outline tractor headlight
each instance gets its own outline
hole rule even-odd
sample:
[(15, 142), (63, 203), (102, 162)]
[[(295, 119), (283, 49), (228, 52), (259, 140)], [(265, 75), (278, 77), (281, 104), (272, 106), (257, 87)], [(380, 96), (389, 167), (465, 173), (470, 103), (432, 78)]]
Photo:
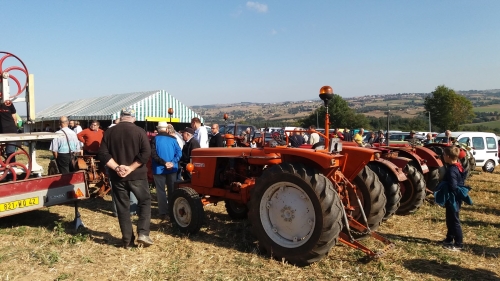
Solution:
[(375, 154), (374, 152), (374, 156), (375, 160), (379, 160), (381, 156), (381, 153), (380, 152), (376, 152)]

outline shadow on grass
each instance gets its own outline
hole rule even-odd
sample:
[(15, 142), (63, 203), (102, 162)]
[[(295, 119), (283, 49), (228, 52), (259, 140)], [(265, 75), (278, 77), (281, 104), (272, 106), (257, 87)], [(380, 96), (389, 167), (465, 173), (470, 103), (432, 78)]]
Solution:
[(231, 219), (228, 214), (215, 212), (205, 208), (205, 219), (201, 229), (197, 234), (185, 234), (180, 231), (172, 221), (157, 224), (152, 221), (151, 226), (151, 231), (160, 231), (168, 235), (176, 237), (189, 237), (190, 240), (209, 244), (213, 244), (218, 246), (236, 250), (242, 252), (252, 252), (259, 251), (255, 242), (257, 239), (251, 235), (250, 222), (246, 219), (236, 220)]
[[(460, 222), (462, 225), (466, 225), (472, 227), (486, 227), (491, 226), (496, 228), (500, 228), (500, 223), (493, 223), (480, 221), (467, 219), (461, 219)], [(443, 219), (435, 219), (432, 221), (436, 222), (440, 222), (445, 223), (445, 220)]]
[(12, 228), (20, 226), (39, 227), (43, 227), (50, 231), (52, 231), (56, 225), (56, 222), (64, 218), (58, 214), (50, 212), (48, 208), (42, 208), (44, 209), (35, 210), (24, 213), (8, 216), (0, 219), (0, 228)]
[(418, 273), (429, 274), (443, 279), (450, 280), (494, 280), (498, 281), (500, 278), (497, 274), (491, 271), (484, 269), (471, 269), (463, 268), (457, 265), (440, 263), (434, 260), (420, 259), (414, 259), (410, 260), (403, 261), (403, 266), (409, 270), (413, 272)]
[(484, 214), (489, 214), (493, 215), (500, 216), (500, 211), (499, 209), (484, 207), (477, 206), (473, 205), (475, 206), (468, 206), (463, 210), (469, 211), (476, 212)]
[(397, 235), (389, 233), (378, 232), (378, 234), (379, 234), (392, 241), (393, 240), (397, 240), (406, 242), (415, 243), (426, 244), (437, 243), (437, 241), (435, 241), (425, 238), (413, 237), (409, 236)]

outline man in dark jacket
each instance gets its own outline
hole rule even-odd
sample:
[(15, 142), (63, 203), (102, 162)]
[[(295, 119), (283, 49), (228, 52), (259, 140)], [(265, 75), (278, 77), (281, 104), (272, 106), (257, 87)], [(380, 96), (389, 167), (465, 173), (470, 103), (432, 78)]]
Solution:
[(289, 137), (290, 146), (295, 147), (299, 147), (305, 143), (305, 141), (302, 135), (301, 136), (301, 131), (299, 128), (295, 128), (293, 133), (294, 134)]
[(137, 224), (138, 237), (137, 241), (145, 246), (149, 246), (154, 243), (149, 236), (150, 230), (151, 206), (151, 200), (148, 182), (147, 181), (147, 169), (146, 165), (151, 155), (151, 148), (145, 131), (134, 124), (135, 120), (135, 111), (131, 108), (125, 108), (121, 111), (120, 123), (106, 131), (99, 149), (98, 158), (103, 163), (109, 168), (109, 174), (112, 184), (113, 195), (116, 200), (117, 213), (122, 235), (122, 247), (128, 248), (134, 245), (135, 238), (129, 212), (129, 207), (130, 203), (129, 192), (131, 192), (138, 198), (138, 210), (139, 218)]
[[(16, 109), (13, 104), (10, 100), (0, 103), (0, 133), (4, 134), (5, 133), (17, 133), (18, 128), (17, 127), (17, 120)], [(7, 157), (16, 152), (16, 146), (14, 146), (15, 142), (6, 143), (5, 152)], [(10, 163), (16, 162), (15, 156), (10, 160)]]
[(209, 141), (209, 147), (224, 147), (223, 137), (222, 136), (219, 131), (219, 125), (217, 124), (213, 124), (211, 127), (212, 136)]
[[(157, 128), (159, 133), (151, 140), (152, 162), (152, 169), (156, 190), (159, 214), (162, 221), (167, 220), (167, 215), (169, 212), (171, 201), (171, 197), (174, 190), (174, 183), (177, 177), (178, 165), (182, 152), (175, 136), (173, 136), (174, 131), (172, 126), (168, 126), (167, 122), (159, 122)], [(165, 185), (167, 188), (167, 193), (165, 193)]]
[(193, 128), (187, 127), (182, 131), (183, 140), (184, 138), (185, 143), (182, 150), (182, 155), (180, 160), (180, 164), (183, 170), (182, 173), (183, 179), (186, 180), (190, 179), (191, 177), (190, 173), (186, 171), (186, 165), (191, 162), (190, 156), (191, 158), (191, 153), (193, 149), (200, 148), (200, 145), (196, 138), (193, 138), (194, 132)]

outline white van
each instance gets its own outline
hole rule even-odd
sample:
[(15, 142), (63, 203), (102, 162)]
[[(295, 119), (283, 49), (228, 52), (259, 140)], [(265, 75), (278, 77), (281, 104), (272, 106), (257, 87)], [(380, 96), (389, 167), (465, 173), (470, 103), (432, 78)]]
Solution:
[[(483, 171), (489, 172), (493, 172), (494, 168), (499, 164), (498, 150), (497, 137), (494, 133), (478, 132), (452, 132), (451, 137), (456, 139), (458, 142), (466, 144), (472, 148), (471, 151), (475, 159), (477, 166), (482, 166)], [(442, 142), (445, 138), (445, 133), (441, 133), (436, 136), (435, 142)]]

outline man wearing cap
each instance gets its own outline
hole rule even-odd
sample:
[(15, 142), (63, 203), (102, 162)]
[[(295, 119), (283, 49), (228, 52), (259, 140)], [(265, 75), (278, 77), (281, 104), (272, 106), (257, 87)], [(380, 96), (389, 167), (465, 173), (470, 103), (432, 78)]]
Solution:
[(408, 136), (408, 137), (405, 138), (405, 141), (412, 141), (415, 137), (416, 132), (413, 130), (411, 130)]
[(148, 247), (154, 243), (149, 236), (150, 230), (151, 206), (151, 199), (147, 177), (147, 169), (146, 165), (151, 155), (151, 148), (145, 131), (134, 124), (135, 120), (135, 111), (131, 108), (123, 108), (120, 113), (120, 123), (105, 132), (98, 154), (99, 160), (109, 168), (109, 174), (112, 184), (112, 189), (116, 202), (118, 219), (122, 235), (122, 247), (127, 248), (134, 246), (135, 237), (129, 211), (130, 198), (128, 193), (131, 192), (138, 198), (138, 213), (139, 217), (137, 223), (138, 242)]
[[(151, 140), (152, 162), (152, 166), (153, 174), (156, 190), (159, 214), (162, 221), (167, 220), (167, 215), (169, 212), (171, 201), (171, 197), (174, 190), (174, 183), (177, 177), (178, 165), (182, 152), (182, 151), (175, 137), (171, 135), (175, 133), (172, 126), (168, 126), (167, 122), (159, 122), (157, 128), (159, 133)], [(167, 187), (167, 195), (165, 192), (165, 184)]]
[(186, 165), (191, 162), (190, 161), (191, 153), (193, 149), (200, 148), (200, 145), (197, 139), (192, 136), (195, 134), (194, 129), (187, 127), (182, 131), (183, 140), (184, 138), (185, 143), (182, 149), (182, 155), (180, 161), (181, 167), (183, 168), (182, 175), (184, 179), (185, 180), (191, 179), (190, 178), (190, 174), (186, 170)]
[(208, 148), (209, 146), (208, 141), (208, 134), (207, 129), (203, 126), (201, 124), (201, 120), (197, 117), (193, 117), (191, 123), (191, 127), (194, 131), (194, 135), (193, 135), (197, 140), (201, 148)]
[(209, 147), (224, 147), (223, 137), (222, 136), (219, 131), (219, 125), (217, 124), (213, 124), (211, 127), (212, 136), (209, 141)]

